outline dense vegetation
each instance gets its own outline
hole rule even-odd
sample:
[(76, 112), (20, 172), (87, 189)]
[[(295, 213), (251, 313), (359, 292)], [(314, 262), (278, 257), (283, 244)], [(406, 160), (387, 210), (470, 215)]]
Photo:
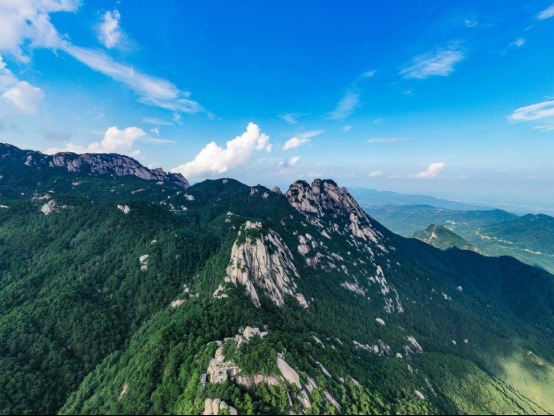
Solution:
[[(551, 275), (508, 258), (488, 258), (462, 250), (441, 251), (415, 240), (400, 238), (372, 220), (372, 224), (391, 244), (385, 258), (377, 258), (404, 305), (403, 313), (385, 313), (380, 289), (360, 280), (369, 297), (360, 296), (340, 286), (348, 276), (365, 276), (368, 268), (367, 253), (343, 238), (325, 239), (326, 249), (344, 259), (348, 271), (310, 267), (297, 249), (299, 230), (317, 237), (319, 230), (291, 207), (285, 196), (257, 187), (251, 188), (232, 180), (205, 181), (186, 190), (129, 177), (95, 176), (60, 171), (33, 173), (33, 167), (0, 162), (0, 175), (9, 179), (9, 192), (0, 194), (0, 239), (0, 413), (114, 413), (123, 414), (202, 413), (205, 398), (221, 398), (243, 414), (324, 413), (370, 414), (457, 413), (554, 413), (553, 376), (554, 281)], [(299, 274), (298, 289), (310, 302), (306, 310), (290, 298), (282, 309), (262, 295), (262, 308), (255, 308), (240, 288), (231, 287), (226, 298), (214, 299), (212, 294), (223, 281), (237, 230), (248, 220), (262, 222), (264, 228), (276, 231), (290, 249)], [(201, 382), (219, 341), (235, 336), (245, 326), (267, 328), (268, 334), (238, 348), (226, 342), (224, 353), (242, 369), (241, 375), (279, 376), (276, 358), (280, 353), (298, 373), (303, 387), (312, 379), (318, 386), (309, 393), (311, 407), (305, 409), (297, 399), (301, 386), (282, 381), (278, 386), (263, 383), (247, 388), (229, 380), (221, 385)], [(374, 345), (380, 341), (390, 349), (379, 354), (355, 345)], [(46, 216), (40, 208), (53, 201), (55, 210)], [(423, 349), (420, 353), (406, 341), (413, 336)], [(169, 304), (178, 299), (186, 301), (175, 309)], [(33, 182), (34, 175), (41, 175), (41, 184)]]
[(418, 233), (422, 233), (432, 224), (443, 226), (461, 237), (478, 249), (480, 253), (489, 256), (511, 256), (525, 263), (554, 273), (554, 218), (546, 215), (534, 215), (530, 214), (520, 217), (501, 210), (477, 211), (471, 210), (467, 211), (441, 208), (426, 205), (410, 206), (367, 206), (366, 211), (392, 231), (406, 237), (410, 237)]

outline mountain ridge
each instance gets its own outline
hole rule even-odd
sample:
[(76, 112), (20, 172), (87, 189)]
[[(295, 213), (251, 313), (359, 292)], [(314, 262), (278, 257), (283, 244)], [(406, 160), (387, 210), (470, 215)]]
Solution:
[[(222, 403), (241, 414), (296, 413), (541, 413), (554, 410), (548, 395), (553, 367), (554, 287), (552, 275), (508, 258), (489, 258), (463, 250), (441, 251), (419, 241), (398, 236), (365, 213), (349, 193), (331, 180), (297, 181), (283, 194), (261, 186), (250, 187), (232, 179), (207, 180), (185, 189), (169, 183), (158, 184), (135, 177), (83, 176), (79, 173), (29, 166), (0, 159), (0, 174), (13, 173), (11, 185), (29, 193), (0, 194), (0, 235), (0, 408), (9, 413), (50, 413), (123, 414), (220, 412)], [(36, 177), (54, 187), (53, 192), (34, 181)], [(47, 213), (42, 210), (47, 201), (57, 208)], [(76, 178), (84, 183), (73, 187)]]
[(152, 169), (147, 168), (131, 157), (114, 153), (89, 153), (79, 154), (71, 152), (61, 152), (49, 155), (36, 151), (24, 150), (12, 145), (5, 143), (0, 143), (0, 158), (10, 157), (13, 159), (24, 159), (25, 166), (46, 167), (54, 167), (65, 168), (69, 172), (73, 172), (97, 174), (112, 174), (116, 176), (135, 176), (141, 179), (156, 181), (162, 181), (170, 183), (186, 188), (190, 186), (189, 182), (179, 173), (165, 173), (162, 168)]

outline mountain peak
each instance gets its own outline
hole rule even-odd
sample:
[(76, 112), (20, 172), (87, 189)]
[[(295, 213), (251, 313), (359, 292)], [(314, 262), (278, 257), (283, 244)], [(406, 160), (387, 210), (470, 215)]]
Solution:
[[(302, 180), (294, 182), (289, 188), (286, 194), (290, 204), (306, 218), (311, 224), (323, 229), (322, 234), (327, 236), (331, 233), (350, 234), (355, 239), (360, 239), (366, 242), (370, 241), (378, 245), (382, 250), (386, 250), (382, 244), (383, 235), (375, 229), (368, 215), (364, 212), (356, 201), (348, 192), (346, 188), (338, 186), (332, 179), (315, 179), (311, 185)], [(324, 216), (332, 221), (323, 221)]]
[(179, 173), (167, 173), (160, 168), (150, 169), (144, 166), (139, 162), (131, 157), (113, 153), (105, 153), (98, 154), (92, 153), (78, 154), (70, 152), (61, 152), (51, 155), (47, 155), (37, 151), (23, 150), (9, 144), (0, 144), (0, 158), (5, 159), (9, 158), (16, 163), (19, 161), (27, 167), (34, 167), (39, 169), (46, 168), (61, 168), (66, 169), (68, 173), (105, 174), (109, 174), (117, 176), (135, 176), (143, 180), (161, 181), (185, 188), (190, 186), (188, 181)]

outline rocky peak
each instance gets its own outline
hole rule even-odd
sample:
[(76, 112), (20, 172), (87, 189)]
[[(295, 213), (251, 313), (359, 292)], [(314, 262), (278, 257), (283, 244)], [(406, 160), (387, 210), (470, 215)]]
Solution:
[(286, 194), (290, 204), (298, 211), (304, 215), (310, 223), (324, 229), (328, 232), (338, 232), (342, 234), (348, 231), (354, 236), (363, 240), (378, 243), (382, 237), (378, 231), (374, 230), (369, 217), (344, 187), (340, 187), (332, 180), (315, 179), (310, 186), (306, 181), (298, 181), (292, 184)]
[(189, 183), (181, 174), (175, 173), (166, 173), (160, 168), (151, 170), (145, 167), (133, 158), (127, 156), (116, 154), (77, 154), (69, 152), (62, 152), (52, 155), (47, 155), (40, 152), (20, 149), (15, 146), (8, 144), (0, 144), (0, 159), (8, 159), (16, 163), (20, 162), (26, 166), (40, 168), (62, 168), (71, 173), (100, 174), (109, 174), (117, 176), (135, 176), (145, 180), (160, 181), (185, 188), (189, 187)]
[(366, 215), (355, 200), (348, 192), (346, 188), (340, 187), (332, 180), (326, 179), (327, 180), (315, 179), (310, 186), (306, 181), (298, 181), (292, 184), (286, 194), (292, 206), (299, 211), (313, 213), (323, 216), (327, 213), (332, 213), (342, 215), (349, 214), (353, 211), (362, 216)]

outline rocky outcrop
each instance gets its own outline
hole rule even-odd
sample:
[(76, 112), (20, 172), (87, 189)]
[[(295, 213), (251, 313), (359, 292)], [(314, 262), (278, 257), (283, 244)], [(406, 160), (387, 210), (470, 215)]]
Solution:
[[(261, 307), (259, 291), (266, 294), (273, 303), (280, 307), (284, 305), (286, 296), (294, 297), (302, 307), (308, 307), (308, 303), (302, 294), (298, 292), (295, 280), (300, 278), (293, 261), (292, 255), (289, 249), (277, 233), (269, 229), (264, 230), (261, 223), (247, 221), (239, 230), (238, 237), (232, 248), (230, 263), (226, 271), (225, 282), (244, 287), (247, 295), (256, 307)], [(216, 298), (225, 297), (225, 286), (221, 284), (214, 294)]]
[(384, 238), (381, 233), (372, 226), (371, 220), (345, 188), (339, 188), (334, 181), (315, 179), (310, 186), (306, 181), (298, 181), (292, 184), (286, 194), (290, 204), (299, 212), (303, 214), (311, 224), (323, 229), (326, 235), (330, 233), (349, 234), (353, 237), (366, 243), (370, 242), (383, 251), (387, 251), (383, 242)]
[(205, 406), (204, 410), (202, 414), (205, 415), (218, 415), (220, 411), (225, 410), (231, 415), (238, 415), (237, 410), (233, 407), (228, 405), (226, 402), (216, 398), (215, 399), (209, 398), (205, 400)]
[(122, 211), (125, 215), (129, 214), (130, 212), (131, 211), (129, 206), (127, 205), (117, 205), (117, 208)]
[(61, 209), (65, 209), (69, 207), (66, 205), (59, 205), (57, 201), (50, 199), (49, 201), (41, 206), (40, 210), (43, 214), (47, 216), (53, 213), (59, 213)]
[(277, 360), (277, 365), (281, 373), (285, 379), (289, 384), (296, 384), (297, 388), (302, 388), (299, 375), (285, 360), (283, 355), (279, 353)]
[(240, 377), (241, 368), (231, 361), (227, 360), (223, 353), (223, 342), (234, 342), (239, 349), (242, 344), (248, 343), (252, 338), (257, 336), (263, 338), (269, 333), (263, 332), (258, 328), (247, 326), (246, 328), (240, 329), (238, 334), (233, 338), (227, 338), (223, 341), (218, 341), (219, 346), (216, 351), (213, 358), (208, 365), (207, 373), (209, 382), (213, 384), (218, 384), (223, 383), (230, 379), (241, 385), (248, 387), (253, 384), (264, 382), (275, 385), (279, 384), (277, 380), (272, 376), (254, 375), (256, 376)]

